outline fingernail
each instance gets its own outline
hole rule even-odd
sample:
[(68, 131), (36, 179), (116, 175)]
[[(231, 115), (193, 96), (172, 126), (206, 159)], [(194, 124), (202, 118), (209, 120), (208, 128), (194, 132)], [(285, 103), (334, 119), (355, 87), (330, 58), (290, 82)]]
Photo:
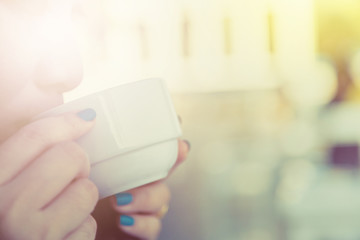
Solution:
[(91, 121), (95, 119), (96, 115), (96, 114), (95, 110), (91, 108), (86, 108), (88, 109), (85, 109), (77, 113), (77, 116), (85, 121)]
[(116, 197), (117, 205), (120, 206), (126, 205), (132, 202), (133, 200), (133, 196), (129, 193), (118, 193), (120, 194), (116, 194)]
[(121, 216), (120, 217), (120, 224), (124, 226), (133, 226), (135, 221), (134, 222), (134, 218), (129, 216), (123, 215)]
[(187, 144), (188, 148), (189, 152), (191, 149), (191, 145), (189, 141), (187, 140), (182, 140)]

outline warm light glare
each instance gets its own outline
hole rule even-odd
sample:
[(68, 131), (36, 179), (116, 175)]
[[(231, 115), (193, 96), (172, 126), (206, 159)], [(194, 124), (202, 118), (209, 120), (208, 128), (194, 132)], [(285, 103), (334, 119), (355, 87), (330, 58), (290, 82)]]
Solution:
[[(173, 97), (177, 113), (182, 119), (183, 138), (189, 139), (192, 145), (188, 160), (170, 178), (174, 192), (172, 215), (165, 223), (163, 239), (203, 239), (210, 240), (225, 239), (276, 240), (359, 239), (360, 207), (359, 174), (357, 169), (343, 169), (330, 164), (332, 149), (342, 149), (341, 154), (358, 161), (360, 109), (360, 60), (359, 1), (354, 0), (136, 0), (106, 0), (102, 1), (83, 2), (82, 17), (77, 18), (79, 43), (83, 55), (84, 79), (80, 87), (66, 95), (66, 101), (129, 81), (152, 77), (164, 78)], [(61, 44), (62, 37), (70, 33), (67, 18), (49, 18), (43, 24), (39, 39), (46, 40), (47, 44), (37, 44), (40, 49), (52, 49)], [(351, 225), (350, 230), (335, 236), (330, 233)], [(343, 237), (354, 230), (359, 232), (355, 237)], [(340, 146), (350, 144), (350, 152)], [(338, 221), (339, 213), (343, 214), (344, 221)]]
[[(190, 92), (199, 91), (204, 92), (249, 89), (276, 88), (284, 81), (293, 81), (288, 78), (289, 73), (297, 73), (297, 66), (310, 73), (315, 59), (314, 21), (311, 0), (291, 3), (285, 3), (281, 1), (203, 1), (172, 1), (157, 0), (152, 2), (140, 0), (130, 2), (108, 0), (98, 5), (104, 14), (99, 21), (105, 21), (102, 30), (104, 58), (97, 61), (96, 66), (85, 67), (91, 73), (84, 73), (89, 86), (94, 86), (97, 79), (93, 76), (106, 75), (108, 86), (115, 85), (123, 81), (156, 76), (162, 77), (166, 79), (171, 90), (178, 92)], [(99, 46), (89, 46), (84, 52), (89, 53)], [(90, 39), (85, 39), (83, 44), (88, 45)], [(82, 92), (86, 92), (84, 83)]]

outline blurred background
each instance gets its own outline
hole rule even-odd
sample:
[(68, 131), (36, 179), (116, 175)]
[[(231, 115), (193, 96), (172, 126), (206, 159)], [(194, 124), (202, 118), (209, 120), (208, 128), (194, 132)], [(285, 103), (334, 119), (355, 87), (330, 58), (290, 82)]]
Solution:
[(165, 78), (172, 95), (177, 112), (181, 116), (184, 135), (193, 145), (186, 163), (177, 170), (169, 181), (173, 194), (169, 214), (165, 217), (161, 240), (329, 240), (360, 240), (360, 179), (359, 164), (360, 114), (360, 0), (131, 0), (88, 0), (75, 8), (78, 37), (84, 60), (84, 80), (78, 89), (66, 96), (67, 101), (120, 83), (151, 77)]

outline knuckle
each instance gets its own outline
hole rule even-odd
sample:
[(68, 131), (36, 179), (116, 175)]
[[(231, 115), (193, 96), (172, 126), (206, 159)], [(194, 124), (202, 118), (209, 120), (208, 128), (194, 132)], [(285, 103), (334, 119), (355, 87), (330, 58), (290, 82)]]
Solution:
[(170, 200), (171, 196), (170, 190), (169, 189), (166, 184), (161, 183), (155, 187), (151, 187), (145, 188), (143, 190), (143, 198), (145, 201), (144, 203), (148, 209), (161, 208), (164, 204), (168, 204)]
[(56, 154), (62, 156), (62, 161), (70, 162), (69, 166), (73, 166), (74, 168), (78, 168), (86, 177), (89, 175), (90, 171), (90, 164), (88, 156), (84, 149), (80, 147), (80, 145), (75, 142), (71, 141), (67, 141), (69, 142), (64, 142), (60, 144), (56, 145), (55, 150)]
[(93, 239), (95, 236), (97, 228), (97, 224), (95, 220), (92, 216), (89, 216), (86, 221), (85, 228), (86, 228), (86, 232), (88, 236), (89, 237), (85, 239)]
[(145, 220), (141, 221), (141, 224), (138, 224), (137, 229), (136, 229), (138, 233), (144, 236), (148, 236), (152, 239), (156, 239), (160, 232), (161, 228), (161, 223), (157, 218), (153, 217), (152, 218), (144, 219)]
[(156, 219), (153, 221), (156, 221), (155, 225), (155, 229), (153, 233), (153, 238), (156, 239), (157, 239), (161, 231), (162, 225), (160, 221), (161, 220)]
[(93, 182), (88, 179), (85, 179), (84, 182), (84, 189), (91, 195), (91, 199), (94, 199), (95, 202), (96, 200), (97, 202), (99, 193), (97, 187)]
[(82, 178), (82, 179), (77, 180), (78, 188), (76, 192), (75, 201), (80, 203), (78, 205), (83, 207), (82, 211), (88, 211), (90, 208), (90, 212), (92, 211), (95, 206), (96, 202), (97, 202), (99, 197), (99, 193), (97, 188), (95, 184), (93, 182), (86, 178)]
[(80, 165), (83, 165), (87, 163), (88, 161), (88, 157), (84, 149), (80, 147), (80, 145), (72, 141), (68, 141), (68, 142), (61, 143), (59, 146), (59, 151), (61, 151), (63, 155), (66, 155), (68, 160), (69, 159), (73, 162), (71, 163), (76, 163)]
[(95, 239), (97, 227), (97, 224), (95, 220), (92, 216), (89, 216), (76, 231), (71, 234), (68, 238), (65, 239), (70, 240), (91, 240)]
[(26, 139), (32, 142), (36, 142), (40, 144), (45, 145), (48, 143), (48, 138), (44, 132), (43, 132), (39, 122), (36, 122), (32, 123), (27, 126), (26, 126), (20, 130), (20, 134)]
[(145, 200), (144, 205), (144, 207), (149, 208), (151, 208), (154, 204), (156, 200), (156, 199), (153, 195), (151, 188), (144, 188), (142, 191), (143, 199)]
[[(45, 119), (41, 119), (31, 123), (23, 127), (20, 131), (24, 137), (30, 140), (35, 141), (42, 143), (48, 144), (55, 141), (59, 141), (69, 139), (73, 139), (77, 134), (81, 128), (80, 124), (76, 117), (72, 114), (64, 114), (56, 117), (49, 117)], [(48, 130), (51, 129), (51, 131)]]
[(73, 133), (75, 133), (79, 132), (79, 129), (81, 129), (81, 125), (80, 124), (79, 119), (72, 114), (69, 114), (67, 113), (60, 116), (62, 123), (63, 121), (64, 126), (66, 126), (66, 130), (73, 136)]
[(153, 239), (157, 239), (157, 238), (160, 233), (161, 229), (161, 225), (160, 221), (156, 219), (157, 220), (152, 220), (155, 221), (154, 226), (152, 230), (152, 234), (151, 234), (153, 237)]
[(170, 202), (171, 198), (171, 194), (170, 190), (167, 185), (163, 184), (163, 191), (162, 189), (163, 193), (165, 202), (167, 204)]
[(71, 128), (69, 129), (75, 129), (73, 130), (77, 129), (78, 121), (75, 120), (73, 115), (69, 114), (63, 114), (62, 116), (61, 114), (61, 119), (65, 124), (66, 125), (69, 127)]

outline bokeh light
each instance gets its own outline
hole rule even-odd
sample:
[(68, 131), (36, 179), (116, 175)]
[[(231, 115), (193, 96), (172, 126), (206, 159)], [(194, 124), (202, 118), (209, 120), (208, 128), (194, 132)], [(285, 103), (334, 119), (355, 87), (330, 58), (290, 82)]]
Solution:
[[(81, 2), (74, 10), (74, 20), (84, 61), (84, 80), (78, 89), (66, 95), (66, 101), (125, 82), (151, 77), (161, 77), (165, 79), (173, 98), (178, 113), (182, 118), (183, 136), (191, 141), (192, 149), (187, 162), (168, 180), (174, 196), (160, 239), (197, 239), (216, 240), (221, 239), (288, 240), (359, 239), (360, 201), (358, 161), (360, 137), (360, 90), (360, 2), (355, 0), (224, 0), (135, 0), (131, 1), (117, 0), (92, 1)], [(350, 166), (344, 167), (337, 163), (339, 156), (349, 160)]]

